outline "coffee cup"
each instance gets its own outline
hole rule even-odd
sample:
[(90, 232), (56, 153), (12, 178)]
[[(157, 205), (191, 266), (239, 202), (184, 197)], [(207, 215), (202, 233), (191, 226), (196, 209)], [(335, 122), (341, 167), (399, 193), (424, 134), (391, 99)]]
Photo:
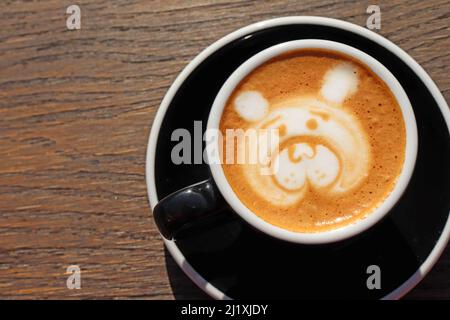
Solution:
[[(347, 45), (325, 40), (306, 39), (282, 43), (259, 52), (236, 69), (222, 86), (212, 106), (208, 120), (207, 132), (221, 132), (225, 112), (232, 99), (238, 115), (257, 128), (269, 120), (285, 117), (286, 121), (302, 123), (302, 129), (295, 129), (295, 124), (283, 123), (283, 129), (291, 139), (292, 131), (303, 132), (312, 130), (327, 135), (328, 139), (337, 143), (338, 147), (323, 142), (319, 134), (307, 134), (308, 140), (298, 140), (284, 153), (277, 150), (278, 157), (272, 163), (277, 163), (277, 172), (272, 172), (272, 178), (264, 178), (260, 184), (251, 182), (255, 176), (243, 174), (249, 180), (248, 189), (238, 191), (239, 183), (230, 179), (234, 173), (224, 168), (223, 155), (207, 152), (211, 178), (180, 190), (159, 201), (153, 211), (155, 220), (162, 235), (168, 239), (175, 239), (179, 233), (205, 221), (215, 220), (223, 214), (223, 207), (229, 207), (241, 218), (256, 229), (271, 237), (300, 244), (324, 244), (343, 240), (364, 232), (385, 217), (398, 201), (408, 185), (414, 169), (418, 143), (416, 123), (411, 105), (405, 92), (397, 80), (382, 64), (363, 52)], [(403, 159), (385, 197), (380, 197), (375, 205), (371, 205), (362, 216), (337, 223), (331, 227), (315, 227), (304, 230), (295, 230), (289, 223), (285, 226), (277, 222), (287, 220), (277, 212), (287, 212), (292, 208), (302, 208), (307, 206), (301, 202), (311, 194), (318, 194), (323, 198), (323, 194), (332, 194), (331, 199), (360, 199), (362, 195), (353, 191), (367, 178), (369, 170), (378, 170), (370, 159), (370, 139), (359, 132), (363, 126), (352, 120), (355, 116), (341, 106), (350, 93), (356, 89), (352, 73), (357, 74), (348, 63), (342, 64), (326, 74), (321, 85), (321, 101), (311, 98), (299, 100), (291, 99), (281, 102), (283, 109), (253, 89), (236, 96), (237, 88), (257, 69), (278, 58), (300, 50), (334, 52), (364, 66), (384, 83), (396, 101), (404, 130), (404, 143), (399, 140)], [(272, 199), (267, 210), (252, 204), (251, 197), (266, 197)], [(257, 189), (246, 198), (242, 195), (252, 186)], [(212, 146), (221, 151), (220, 141), (212, 139)], [(284, 157), (290, 159), (292, 153), (297, 155), (296, 161), (283, 162)], [(273, 212), (277, 213), (275, 220), (268, 219)], [(339, 138), (345, 142), (339, 150)], [(297, 112), (293, 106), (301, 106)], [(260, 204), (266, 201), (252, 201)], [(271, 197), (276, 191), (278, 196)], [(299, 162), (294, 167), (292, 162)], [(196, 232), (202, 232), (200, 227)]]

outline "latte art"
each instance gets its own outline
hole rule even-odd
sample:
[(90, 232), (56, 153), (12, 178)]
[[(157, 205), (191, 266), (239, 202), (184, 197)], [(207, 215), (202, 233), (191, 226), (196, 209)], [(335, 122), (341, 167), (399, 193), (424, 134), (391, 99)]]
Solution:
[[(335, 227), (359, 218), (383, 200), (393, 187), (403, 165), (405, 144), (405, 130), (400, 108), (385, 84), (362, 65), (345, 57), (317, 51), (304, 51), (271, 61), (258, 68), (240, 84), (228, 102), (221, 123), (221, 131), (228, 129), (277, 130), (278, 139), (268, 141), (263, 139), (258, 140), (258, 145), (250, 145), (245, 141), (238, 141), (237, 148), (241, 153), (249, 153), (255, 158), (260, 150), (271, 150), (263, 161), (236, 165), (223, 165), (226, 176), (238, 197), (254, 212), (271, 223), (293, 231), (313, 232)], [(386, 141), (384, 148), (382, 139), (391, 136), (398, 137), (398, 146)], [(263, 167), (275, 168), (270, 175), (261, 175)]]
[[(279, 154), (270, 153), (277, 169), (273, 176), (260, 176), (258, 165), (244, 165), (242, 169), (253, 189), (270, 202), (277, 205), (287, 205), (299, 200), (303, 195), (304, 188), (312, 188), (324, 194), (333, 194), (346, 192), (358, 185), (367, 174), (370, 158), (370, 148), (362, 128), (358, 124), (356, 119), (346, 112), (327, 105), (315, 99), (309, 98), (301, 98), (294, 100), (286, 101), (277, 106), (272, 106), (273, 111), (259, 123), (248, 127), (256, 129), (278, 129), (279, 135)], [(246, 144), (242, 142), (239, 148), (247, 148)], [(258, 148), (249, 148), (254, 152)], [(267, 142), (261, 138), (260, 143)], [(257, 146), (263, 148), (267, 146)]]

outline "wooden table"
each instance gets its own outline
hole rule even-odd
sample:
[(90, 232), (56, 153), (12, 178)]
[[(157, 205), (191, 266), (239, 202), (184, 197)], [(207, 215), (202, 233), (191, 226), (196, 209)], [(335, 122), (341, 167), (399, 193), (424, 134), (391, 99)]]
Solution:
[[(368, 3), (356, 1), (194, 1), (67, 0), (23, 1), (1, 0), (0, 5), (0, 298), (139, 298), (162, 299), (207, 297), (181, 271), (165, 249), (151, 216), (147, 198), (144, 172), (147, 141), (154, 115), (166, 90), (185, 65), (206, 46), (235, 29), (260, 20), (289, 15), (315, 15), (339, 18), (364, 26), (367, 18), (366, 9)], [(446, 0), (418, 1), (392, 1), (378, 1), (382, 11), (382, 25), (381, 34), (399, 45), (416, 59), (434, 79), (448, 101), (450, 95), (450, 59), (449, 48), (450, 2)], [(425, 280), (406, 297), (411, 298), (450, 298), (450, 248), (443, 256)], [(68, 31), (66, 27), (66, 7), (77, 3), (81, 9), (81, 30)], [(67, 290), (66, 285), (66, 267), (75, 264), (82, 268), (81, 290)]]

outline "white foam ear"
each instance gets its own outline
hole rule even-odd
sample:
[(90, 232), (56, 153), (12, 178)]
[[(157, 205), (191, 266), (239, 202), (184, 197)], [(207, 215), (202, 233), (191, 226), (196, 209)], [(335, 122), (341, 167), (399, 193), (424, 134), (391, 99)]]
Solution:
[(327, 72), (324, 78), (324, 83), (322, 87), (321, 92), (322, 96), (327, 100), (336, 103), (342, 103), (346, 97), (352, 94), (357, 91), (358, 81), (357, 70), (352, 64), (348, 63), (340, 64)]
[(234, 106), (236, 111), (243, 119), (247, 121), (252, 122), (258, 121), (264, 118), (267, 114), (269, 109), (269, 105), (268, 101), (264, 98), (260, 92), (256, 91), (245, 91), (237, 96), (234, 102)]

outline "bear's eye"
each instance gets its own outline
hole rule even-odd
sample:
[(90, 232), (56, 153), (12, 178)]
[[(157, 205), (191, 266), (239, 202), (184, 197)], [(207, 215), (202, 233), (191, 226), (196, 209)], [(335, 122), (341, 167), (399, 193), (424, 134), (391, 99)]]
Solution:
[(315, 120), (317, 119), (312, 118), (306, 121), (306, 127), (311, 130), (313, 130), (317, 129), (318, 125), (317, 121)]

